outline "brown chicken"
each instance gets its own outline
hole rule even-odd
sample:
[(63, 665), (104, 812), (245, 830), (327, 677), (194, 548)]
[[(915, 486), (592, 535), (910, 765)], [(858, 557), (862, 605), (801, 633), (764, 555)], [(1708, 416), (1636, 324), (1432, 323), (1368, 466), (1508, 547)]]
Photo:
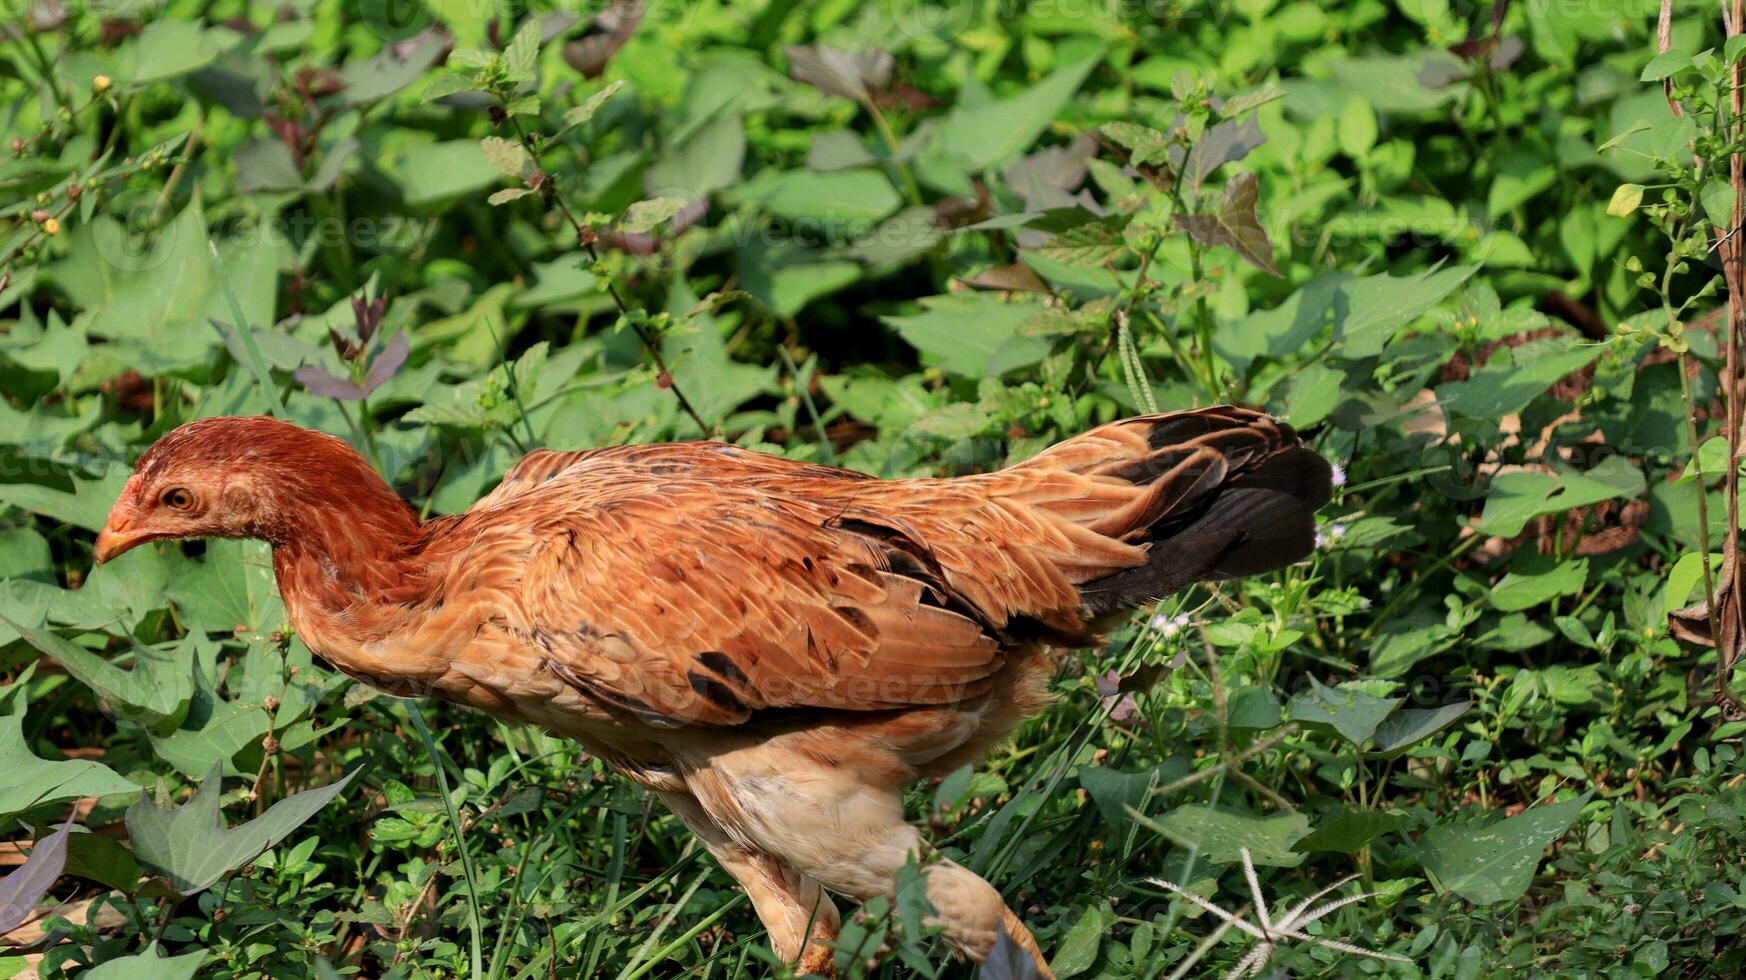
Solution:
[(972, 960), (984, 959), (1003, 929), (1048, 972), (1034, 939), (993, 887), (968, 869), (931, 852), (900, 806), (903, 785), (977, 760), (1047, 703), (1048, 648), (1088, 647), (1128, 609), (1193, 583), (1265, 572), (1303, 558), (1313, 547), (1313, 511), (1329, 499), (1330, 468), (1283, 424), (1251, 410), (1220, 407), (1108, 423), (1002, 471), (956, 478), (888, 481), (706, 442), (531, 453), (467, 513), (422, 522), (356, 452), (339, 439), (268, 418), (214, 418), (189, 423), (164, 436), (140, 460), (95, 543), (100, 563), (150, 540), (203, 537), (259, 538), (272, 544), (278, 585), (297, 635), (337, 669), (393, 694), (435, 696), (577, 739), (614, 769), (658, 795), (747, 890), (778, 957), (828, 977), (840, 918), (827, 891), (857, 902), (892, 892), (896, 873), (916, 855), (945, 941)]

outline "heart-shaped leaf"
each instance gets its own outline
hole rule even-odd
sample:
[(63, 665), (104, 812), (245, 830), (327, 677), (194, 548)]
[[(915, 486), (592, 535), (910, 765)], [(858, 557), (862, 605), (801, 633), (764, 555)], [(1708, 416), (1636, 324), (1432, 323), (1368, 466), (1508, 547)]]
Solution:
[(1258, 183), (1253, 174), (1241, 173), (1232, 178), (1225, 186), (1217, 212), (1207, 214), (1181, 215), (1176, 216), (1177, 224), (1203, 245), (1226, 245), (1248, 262), (1277, 277), (1280, 273), (1274, 259), (1271, 242), (1260, 225), (1256, 210)]
[(1592, 794), (1586, 793), (1569, 801), (1532, 808), (1502, 821), (1486, 824), (1471, 822), (1439, 824), (1427, 831), (1418, 845), (1420, 863), (1435, 876), (1442, 887), (1480, 905), (1518, 899), (1527, 891), (1544, 850), (1568, 830)]
[(144, 796), (128, 809), (125, 820), (136, 858), (142, 865), (167, 879), (180, 894), (189, 895), (206, 889), (295, 831), (349, 784), (358, 770), (327, 786), (297, 793), (272, 805), (261, 817), (232, 828), (225, 827), (220, 811), (221, 766), (216, 763), (191, 800), (183, 806), (163, 808)]
[(125, 670), (92, 652), (50, 631), (29, 628), (0, 616), (2, 620), (33, 647), (58, 662), (70, 674), (102, 696), (107, 704), (121, 716), (149, 727), (176, 724), (186, 711), (193, 693), (192, 658), (186, 647), (170, 650), (134, 645), (134, 668)]

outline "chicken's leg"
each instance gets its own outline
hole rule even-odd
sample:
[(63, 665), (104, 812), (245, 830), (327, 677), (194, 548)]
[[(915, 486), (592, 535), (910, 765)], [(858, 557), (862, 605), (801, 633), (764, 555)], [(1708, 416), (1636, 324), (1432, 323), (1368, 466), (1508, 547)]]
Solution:
[(817, 882), (772, 857), (742, 845), (725, 832), (688, 793), (659, 793), (669, 808), (694, 832), (718, 861), (745, 889), (761, 922), (766, 928), (773, 952), (800, 975), (835, 976), (832, 942), (837, 938), (841, 922), (835, 905)]
[(899, 787), (866, 782), (850, 769), (810, 765), (805, 755), (782, 751), (786, 746), (767, 743), (757, 749), (716, 755), (708, 769), (690, 777), (691, 788), (716, 822), (732, 827), (732, 837), (753, 841), (757, 847), (830, 890), (857, 902), (893, 894), (898, 873), (914, 855), (920, 859), (934, 919), (952, 949), (978, 963), (986, 958), (1003, 930), (1032, 957), (1042, 977), (1053, 977), (1034, 938), (992, 885), (965, 867), (933, 854), (918, 830), (904, 821)]

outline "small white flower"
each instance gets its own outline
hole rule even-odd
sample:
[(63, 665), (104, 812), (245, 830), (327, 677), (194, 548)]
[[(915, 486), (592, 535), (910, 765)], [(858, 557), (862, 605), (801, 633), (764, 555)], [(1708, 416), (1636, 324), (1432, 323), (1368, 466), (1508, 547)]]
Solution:
[(1333, 463), (1331, 466), (1331, 485), (1336, 488), (1343, 487), (1347, 481), (1347, 473), (1345, 467), (1339, 463)]
[(1327, 549), (1335, 542), (1344, 537), (1347, 531), (1346, 525), (1338, 523), (1323, 525), (1318, 525), (1313, 543), (1317, 549)]
[(1189, 618), (1187, 614), (1180, 614), (1169, 616), (1159, 613), (1151, 617), (1148, 622), (1148, 626), (1153, 630), (1157, 631), (1162, 638), (1167, 639), (1177, 636), (1189, 624)]

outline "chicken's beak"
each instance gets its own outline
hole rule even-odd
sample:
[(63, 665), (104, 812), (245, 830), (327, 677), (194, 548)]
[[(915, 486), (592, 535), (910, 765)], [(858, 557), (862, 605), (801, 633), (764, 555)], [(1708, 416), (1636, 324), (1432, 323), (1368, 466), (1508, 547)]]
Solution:
[(98, 534), (94, 549), (95, 563), (101, 565), (142, 544), (157, 537), (150, 529), (137, 526), (137, 511), (134, 492), (134, 479), (130, 479), (128, 484), (110, 512), (105, 525)]

